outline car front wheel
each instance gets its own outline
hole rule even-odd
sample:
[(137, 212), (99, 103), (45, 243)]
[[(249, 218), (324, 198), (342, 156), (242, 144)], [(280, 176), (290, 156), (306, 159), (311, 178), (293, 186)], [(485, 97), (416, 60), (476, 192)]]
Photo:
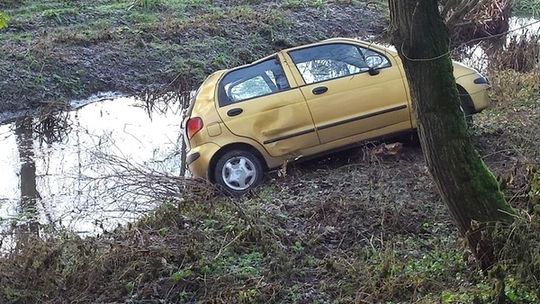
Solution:
[(263, 176), (263, 168), (261, 162), (258, 157), (251, 152), (243, 150), (233, 150), (223, 154), (218, 160), (214, 172), (214, 176), (216, 183), (222, 187), (227, 193), (234, 195), (241, 195), (252, 189), (259, 184)]
[(458, 87), (458, 89), (460, 96), (461, 104), (460, 106), (463, 113), (464, 113), (465, 119), (469, 127), (473, 125), (473, 115), (475, 111), (474, 104), (471, 97), (470, 96), (464, 88)]

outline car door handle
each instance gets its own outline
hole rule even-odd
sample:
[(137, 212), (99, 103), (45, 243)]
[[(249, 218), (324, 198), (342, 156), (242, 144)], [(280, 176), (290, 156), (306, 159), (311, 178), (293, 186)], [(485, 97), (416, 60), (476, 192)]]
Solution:
[(320, 95), (326, 93), (328, 90), (328, 88), (323, 86), (321, 87), (317, 87), (312, 90), (312, 93), (315, 95)]
[(235, 108), (230, 110), (227, 112), (227, 115), (231, 117), (236, 116), (242, 113), (243, 111), (243, 109), (239, 108)]

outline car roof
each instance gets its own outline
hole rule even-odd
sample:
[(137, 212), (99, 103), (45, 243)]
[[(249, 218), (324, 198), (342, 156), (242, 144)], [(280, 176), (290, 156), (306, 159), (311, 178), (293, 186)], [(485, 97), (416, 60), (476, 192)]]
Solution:
[(382, 45), (372, 42), (364, 41), (357, 39), (337, 37), (338, 38), (334, 38), (323, 40), (318, 42), (307, 44), (302, 45), (281, 50), (270, 55), (244, 65), (234, 67), (226, 70), (222, 70), (223, 72), (227, 72), (245, 67), (251, 66), (275, 57), (280, 53), (284, 53), (298, 49), (319, 45), (343, 42), (344, 43), (354, 43), (362, 45), (371, 49), (374, 49), (382, 53), (389, 55), (396, 56), (396, 52), (386, 46)]

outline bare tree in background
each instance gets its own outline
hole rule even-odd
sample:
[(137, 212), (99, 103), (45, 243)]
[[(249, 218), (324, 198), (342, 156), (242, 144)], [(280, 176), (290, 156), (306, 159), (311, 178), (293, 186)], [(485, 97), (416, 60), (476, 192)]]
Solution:
[(447, 26), (450, 30), (451, 45), (455, 46), (474, 39), (496, 36), (507, 32), (509, 28), (509, 20), (511, 13), (514, 0), (440, 0), (441, 15)]

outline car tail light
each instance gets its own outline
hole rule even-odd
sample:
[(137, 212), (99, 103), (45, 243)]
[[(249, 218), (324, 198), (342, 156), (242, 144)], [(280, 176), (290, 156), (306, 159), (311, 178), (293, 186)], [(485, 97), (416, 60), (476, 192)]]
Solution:
[(187, 131), (187, 134), (189, 139), (193, 138), (194, 135), (202, 129), (204, 125), (202, 119), (199, 117), (196, 117), (188, 119), (186, 127)]

